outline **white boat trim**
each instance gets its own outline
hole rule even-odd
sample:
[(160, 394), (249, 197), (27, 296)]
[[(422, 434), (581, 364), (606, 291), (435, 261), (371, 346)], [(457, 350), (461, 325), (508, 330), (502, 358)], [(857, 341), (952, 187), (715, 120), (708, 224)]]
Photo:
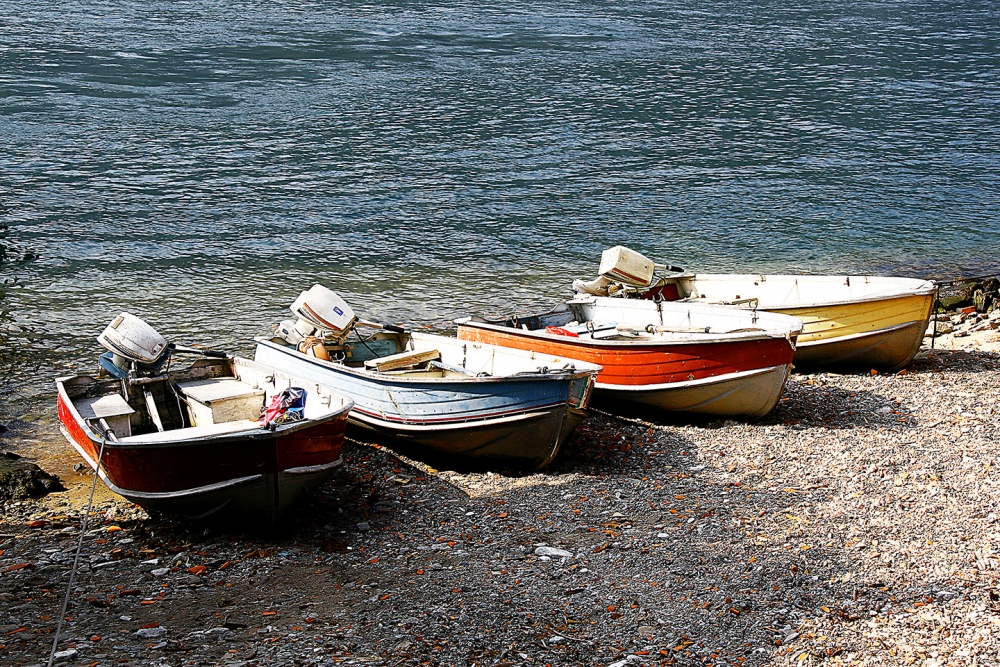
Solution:
[(469, 429), (476, 429), (485, 426), (504, 425), (542, 417), (563, 406), (570, 407), (565, 403), (551, 405), (549, 409), (540, 411), (536, 409), (529, 412), (494, 418), (490, 418), (448, 422), (410, 423), (385, 420), (369, 413), (362, 413), (356, 408), (350, 413), (349, 420), (356, 420), (375, 427), (418, 433), (422, 431), (440, 432), (446, 430), (459, 431)]
[(595, 388), (599, 390), (644, 393), (666, 390), (680, 390), (712, 385), (774, 372), (786, 366), (784, 365), (773, 366), (755, 369), (683, 382), (676, 382), (656, 384), (634, 385), (609, 384), (599, 382), (595, 384)]
[(344, 462), (342, 457), (334, 461), (329, 463), (310, 466), (304, 466), (289, 468), (282, 471), (282, 474), (289, 474), (293, 475), (306, 474), (313, 474), (327, 471), (343, 465)]

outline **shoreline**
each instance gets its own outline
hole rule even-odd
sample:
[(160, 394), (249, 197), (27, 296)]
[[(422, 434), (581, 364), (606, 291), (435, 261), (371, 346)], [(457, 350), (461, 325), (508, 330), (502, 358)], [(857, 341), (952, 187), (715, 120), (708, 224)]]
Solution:
[[(1000, 648), (991, 628), (1000, 620), (995, 595), (1000, 567), (1000, 527), (993, 509), (1000, 497), (995, 461), (1000, 355), (944, 346), (990, 343), (972, 336), (938, 340), (899, 375), (794, 374), (775, 412), (756, 423), (714, 420), (688, 424), (594, 415), (578, 428), (556, 462), (540, 474), (436, 471), (384, 448), (352, 441), (345, 450), (345, 468), (301, 509), (289, 533), (277, 537), (233, 533), (149, 515), (98, 485), (93, 522), (86, 537), (60, 650), (69, 652), (61, 664), (422, 664), (488, 665), (501, 664), (803, 664), (968, 664), (994, 659)], [(14, 665), (45, 663), (91, 477), (75, 473), (62, 479), (70, 491), (11, 505), (0, 518), (0, 595), (9, 616), (0, 623), (0, 658)]]

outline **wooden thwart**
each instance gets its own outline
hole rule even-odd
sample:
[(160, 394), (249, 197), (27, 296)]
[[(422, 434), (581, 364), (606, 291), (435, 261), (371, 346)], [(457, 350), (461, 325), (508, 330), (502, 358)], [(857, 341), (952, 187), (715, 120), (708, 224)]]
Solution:
[(365, 361), (365, 369), (373, 369), (380, 372), (389, 371), (413, 366), (428, 361), (441, 359), (441, 353), (437, 350), (427, 350), (423, 351), (409, 351)]

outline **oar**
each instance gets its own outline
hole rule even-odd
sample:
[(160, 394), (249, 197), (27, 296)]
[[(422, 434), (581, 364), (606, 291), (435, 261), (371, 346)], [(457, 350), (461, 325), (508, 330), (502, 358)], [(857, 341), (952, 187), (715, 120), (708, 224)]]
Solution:
[(660, 333), (710, 333), (710, 327), (695, 328), (656, 326), (652, 325), (648, 325), (641, 327), (619, 324), (616, 329), (620, 331), (631, 332)]
[(764, 329), (758, 328), (742, 328), (725, 331), (716, 331), (712, 332), (710, 325), (703, 328), (689, 328), (677, 327), (655, 326), (650, 324), (643, 327), (637, 327), (626, 325), (618, 325), (617, 329), (620, 331), (633, 332), (660, 333), (714, 333), (718, 334), (741, 333), (760, 331), (764, 331)]
[(385, 323), (378, 323), (359, 319), (354, 323), (358, 326), (364, 326), (364, 327), (380, 329), (399, 334), (406, 333), (406, 329), (402, 326)]
[(179, 353), (194, 354), (214, 358), (228, 358), (230, 355), (223, 351), (213, 350), (205, 350), (198, 348), (188, 346), (180, 345), (173, 343), (169, 343), (168, 347), (172, 350)]

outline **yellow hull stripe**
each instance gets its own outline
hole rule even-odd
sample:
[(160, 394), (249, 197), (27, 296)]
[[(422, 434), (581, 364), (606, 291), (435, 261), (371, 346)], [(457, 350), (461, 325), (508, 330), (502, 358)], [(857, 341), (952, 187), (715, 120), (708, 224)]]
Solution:
[(770, 311), (794, 316), (802, 319), (805, 325), (803, 332), (798, 338), (799, 343), (826, 341), (846, 336), (868, 333), (903, 324), (928, 320), (934, 298), (933, 293), (923, 295), (908, 295), (875, 301), (834, 305), (768, 309)]

